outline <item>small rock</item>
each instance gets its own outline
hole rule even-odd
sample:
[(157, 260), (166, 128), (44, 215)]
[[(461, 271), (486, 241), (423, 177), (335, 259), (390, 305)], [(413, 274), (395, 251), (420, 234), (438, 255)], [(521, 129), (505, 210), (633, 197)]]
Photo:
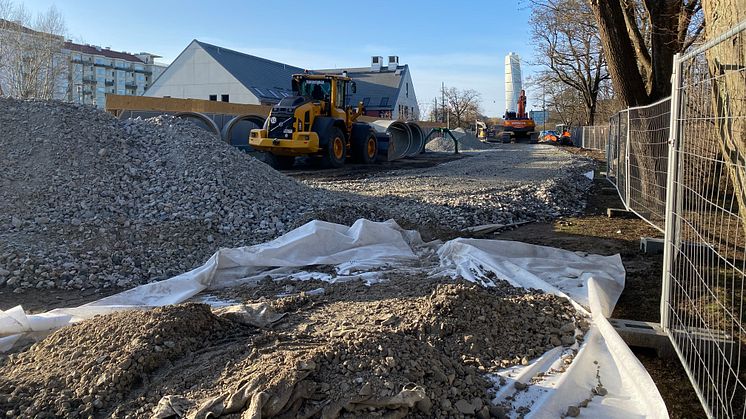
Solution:
[(424, 414), (429, 416), (432, 412), (432, 402), (429, 397), (425, 396), (425, 398), (417, 402), (415, 406), (417, 410), (418, 410)]
[(507, 416), (505, 412), (505, 409), (501, 406), (497, 406), (492, 405), (488, 406), (490, 416), (494, 418), (498, 418), (500, 419), (507, 418)]
[(564, 346), (568, 346), (573, 345), (576, 341), (574, 336), (570, 335), (563, 335), (561, 339), (561, 344)]
[(372, 387), (370, 383), (368, 382), (366, 382), (362, 387), (359, 392), (358, 394), (361, 396), (368, 396), (372, 395)]
[(580, 408), (576, 406), (572, 405), (574, 406), (568, 406), (566, 414), (567, 417), (575, 417), (579, 416), (580, 412)]
[(457, 410), (461, 413), (465, 415), (471, 415), (475, 413), (475, 409), (473, 405), (470, 403), (463, 399), (459, 399), (456, 403), (455, 406)]
[(563, 334), (574, 332), (575, 328), (575, 324), (574, 322), (570, 322), (565, 324), (560, 328), (560, 332)]
[(528, 387), (527, 384), (517, 381), (514, 383), (514, 387), (518, 390), (521, 391), (526, 389)]

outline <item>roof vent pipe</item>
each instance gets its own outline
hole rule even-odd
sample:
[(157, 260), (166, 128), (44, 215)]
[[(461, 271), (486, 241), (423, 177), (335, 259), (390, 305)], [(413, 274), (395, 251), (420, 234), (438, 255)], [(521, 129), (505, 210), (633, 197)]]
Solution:
[(382, 68), (382, 64), (383, 58), (382, 56), (372, 56), (371, 59), (371, 71), (376, 72), (380, 72)]
[(397, 56), (389, 56), (388, 59), (388, 70), (391, 71), (395, 71), (397, 68), (399, 64), (399, 57)]

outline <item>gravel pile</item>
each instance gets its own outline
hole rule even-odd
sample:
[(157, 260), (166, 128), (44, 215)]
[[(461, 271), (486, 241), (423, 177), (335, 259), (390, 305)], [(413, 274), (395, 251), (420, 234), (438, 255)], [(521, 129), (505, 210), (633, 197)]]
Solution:
[(506, 224), (530, 220), (545, 220), (582, 211), (590, 182), (580, 174), (590, 168), (590, 162), (547, 146), (505, 145), (431, 168), (394, 171), (361, 172), (359, 178), (324, 178), (326, 171), (318, 171), (299, 182), (222, 142), (188, 122), (168, 117), (122, 121), (91, 107), (56, 102), (26, 101), (0, 98), (0, 155), (4, 156), (0, 180), (0, 284), (18, 292), (28, 288), (93, 289), (127, 287), (167, 278), (199, 266), (220, 247), (237, 247), (268, 241), (314, 218), (349, 225), (360, 217), (380, 221), (393, 218), (403, 226), (420, 230), (428, 240), (481, 224)]
[(266, 241), (312, 218), (310, 214), (326, 207), (325, 195), (296, 182), (185, 121), (164, 117), (147, 120), (117, 120), (113, 116), (88, 107), (60, 103), (0, 99), (0, 153), (3, 157), (3, 169), (0, 173), (0, 284), (18, 288), (97, 288), (111, 286), (128, 286), (169, 277), (200, 265), (219, 247), (234, 247)]
[[(500, 280), (493, 289), (459, 281), (437, 281), (424, 275), (406, 275), (390, 278), (390, 282), (367, 287), (360, 282), (324, 284), (327, 292), (322, 295), (297, 294), (280, 298), (273, 295), (279, 284), (269, 282), (244, 289), (250, 303), (268, 303), (269, 310), (285, 316), (270, 329), (260, 329), (211, 313), (206, 305), (188, 304), (143, 311), (117, 313), (88, 320), (56, 332), (23, 352), (7, 357), (0, 355), (0, 407), (7, 417), (175, 417), (205, 417), (209, 411), (215, 417), (360, 417), (503, 417), (514, 409), (509, 403), (498, 407), (490, 403), (496, 389), (484, 374), (510, 366), (525, 364), (553, 347), (569, 347), (582, 339), (589, 326), (567, 300), (530, 290), (514, 288)], [(296, 282), (280, 283), (292, 287)]]
[(573, 156), (553, 146), (521, 144), (506, 144), (497, 149), (475, 153), (460, 159), (422, 170), (382, 172), (354, 179), (323, 178), (323, 173), (303, 180), (308, 185), (333, 191), (373, 197), (378, 206), (395, 214), (403, 226), (416, 229), (427, 235), (427, 231), (460, 231), (468, 227), (489, 224), (507, 224), (525, 221), (546, 221), (561, 216), (573, 215), (583, 211), (586, 203), (585, 196), (593, 182), (582, 174), (594, 167), (590, 160)]
[[(482, 142), (471, 133), (465, 131), (459, 128), (460, 129), (453, 130), (452, 133), (459, 143), (459, 151), (471, 151), (492, 149), (494, 146)], [(436, 152), (454, 152), (454, 145), (453, 140), (449, 137), (438, 137), (427, 143), (426, 150)]]

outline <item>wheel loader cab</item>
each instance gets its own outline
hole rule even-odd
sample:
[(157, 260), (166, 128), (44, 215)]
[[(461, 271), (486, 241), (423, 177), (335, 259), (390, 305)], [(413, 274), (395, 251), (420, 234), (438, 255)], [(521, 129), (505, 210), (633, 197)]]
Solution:
[(367, 163), (374, 162), (377, 152), (377, 140), (374, 131), (369, 125), (355, 122), (364, 110), (361, 102), (355, 112), (347, 103), (347, 92), (356, 93), (356, 85), (346, 75), (314, 74), (297, 74), (292, 77), (293, 96), (285, 97), (276, 105), (272, 107), (264, 128), (251, 130), (249, 144), (255, 149), (267, 152), (272, 165), (278, 167), (289, 166), (293, 164), (295, 156), (309, 155), (319, 157), (328, 166), (337, 167), (342, 166), (348, 156)]

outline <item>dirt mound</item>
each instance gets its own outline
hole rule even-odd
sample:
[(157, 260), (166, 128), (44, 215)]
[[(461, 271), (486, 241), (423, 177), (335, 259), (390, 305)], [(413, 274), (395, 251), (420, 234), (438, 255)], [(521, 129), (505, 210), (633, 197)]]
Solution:
[(59, 330), (21, 354), (10, 357), (2, 368), (0, 383), (0, 404), (4, 412), (14, 412), (6, 416), (44, 417), (85, 415), (110, 408), (120, 402), (138, 385), (147, 385), (149, 375), (172, 361), (225, 336), (227, 332), (236, 333), (237, 325), (214, 316), (206, 305), (185, 304), (146, 311), (126, 311), (79, 323)]
[[(484, 143), (477, 138), (473, 134), (460, 129), (452, 130), (452, 133), (459, 143), (459, 151), (471, 151), (491, 149), (494, 148), (492, 145)], [(454, 145), (453, 140), (449, 137), (438, 137), (427, 143), (426, 150), (437, 152), (454, 152)]]
[(326, 207), (322, 194), (300, 184), (185, 121), (168, 117), (119, 121), (109, 114), (84, 106), (56, 102), (24, 101), (1, 98), (0, 106), (0, 154), (5, 156), (0, 181), (0, 281), (14, 287), (99, 288), (113, 286), (129, 286), (164, 278), (189, 270), (202, 263), (219, 247), (234, 247), (266, 241), (309, 220), (311, 212)]
[(101, 416), (205, 417), (210, 411), (215, 417), (242, 413), (244, 417), (341, 417), (380, 416), (449, 417), (462, 415), (497, 416), (511, 408), (489, 405), (494, 385), (483, 373), (526, 362), (552, 347), (573, 344), (587, 325), (567, 300), (511, 286), (501, 280), (494, 289), (457, 281), (437, 282), (423, 275), (399, 274), (388, 282), (368, 287), (359, 282), (301, 285), (305, 288), (323, 284), (327, 291), (319, 296), (300, 293), (278, 299), (274, 294), (298, 283), (267, 281), (256, 286), (225, 290), (234, 298), (255, 303), (268, 303), (284, 316), (272, 328), (260, 329), (215, 316), (204, 305), (188, 304), (142, 312), (119, 313), (90, 320), (61, 330), (23, 352), (0, 361), (0, 407), (12, 416), (74, 416), (80, 413)]

